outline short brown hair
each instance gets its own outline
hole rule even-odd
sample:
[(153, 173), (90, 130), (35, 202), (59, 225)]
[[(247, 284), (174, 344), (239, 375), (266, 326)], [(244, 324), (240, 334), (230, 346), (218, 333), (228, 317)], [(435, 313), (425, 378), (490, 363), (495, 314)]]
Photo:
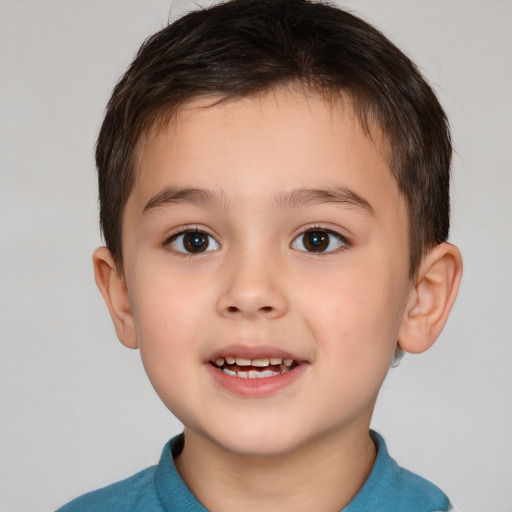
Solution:
[(446, 116), (434, 93), (410, 59), (376, 29), (356, 16), (328, 4), (304, 0), (232, 0), (184, 16), (146, 40), (126, 73), (114, 89), (99, 136), (96, 149), (100, 200), (100, 220), (105, 242), (120, 269), (122, 268), (121, 234), (123, 210), (134, 183), (137, 152), (142, 138), (164, 116), (171, 116), (181, 104), (196, 98), (210, 96), (234, 99), (259, 93), (282, 85), (299, 84), (310, 90), (331, 96), (338, 94), (348, 95), (359, 118), (366, 127), (376, 122), (389, 148), (390, 167), (408, 206), (409, 220), (410, 273), (414, 275), (425, 251), (447, 239), (449, 228), (449, 187), (451, 152), (450, 134)]

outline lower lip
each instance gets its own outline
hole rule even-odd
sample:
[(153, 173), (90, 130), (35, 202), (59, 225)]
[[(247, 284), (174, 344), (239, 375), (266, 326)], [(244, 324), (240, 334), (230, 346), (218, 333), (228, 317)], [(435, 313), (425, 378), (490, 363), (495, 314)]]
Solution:
[(234, 394), (242, 396), (255, 397), (271, 395), (290, 385), (302, 376), (307, 366), (307, 363), (301, 363), (294, 369), (281, 374), (270, 377), (262, 378), (252, 378), (252, 379), (233, 376), (226, 374), (209, 363), (205, 365), (216, 383), (226, 390)]

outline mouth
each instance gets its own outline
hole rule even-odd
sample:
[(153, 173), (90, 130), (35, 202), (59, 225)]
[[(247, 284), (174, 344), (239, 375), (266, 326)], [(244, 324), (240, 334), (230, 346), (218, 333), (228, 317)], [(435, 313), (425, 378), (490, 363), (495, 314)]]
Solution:
[(229, 355), (224, 357), (219, 357), (209, 362), (213, 367), (227, 375), (245, 379), (261, 379), (273, 377), (287, 373), (295, 369), (300, 363), (292, 358), (268, 357), (260, 357), (251, 359)]

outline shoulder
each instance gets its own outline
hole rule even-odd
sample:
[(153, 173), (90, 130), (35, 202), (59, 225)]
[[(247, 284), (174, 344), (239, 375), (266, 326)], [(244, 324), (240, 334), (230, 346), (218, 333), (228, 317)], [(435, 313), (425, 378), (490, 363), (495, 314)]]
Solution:
[(174, 458), (182, 451), (184, 440), (183, 433), (173, 438), (164, 446), (158, 465), (146, 469), (129, 478), (77, 498), (58, 510), (58, 512), (133, 512), (139, 511), (152, 512), (174, 511), (179, 512), (207, 512), (190, 491), (181, 478), (174, 463)]
[(415, 506), (414, 510), (429, 512), (443, 512), (452, 510), (450, 502), (448, 498), (441, 489), (429, 481), (412, 472), (400, 467), (397, 465), (398, 470), (394, 480), (394, 498), (400, 506), (396, 511), (409, 511), (411, 506)]
[(424, 512), (440, 512), (449, 511), (451, 507), (450, 501), (443, 491), (431, 482), (408, 470), (401, 467), (389, 454), (383, 438), (373, 431), (372, 436), (378, 447), (378, 457), (377, 461), (380, 465), (379, 469), (387, 481), (387, 495), (386, 500), (390, 503), (394, 503), (393, 508), (395, 512), (408, 512), (412, 510)]
[(360, 491), (349, 505), (342, 512), (361, 512), (369, 510), (376, 512), (447, 512), (452, 510), (449, 499), (437, 486), (423, 478), (401, 467), (397, 463), (389, 454), (383, 438), (377, 433), (372, 431), (371, 436), (377, 446), (377, 457), (370, 475)]
[(158, 512), (162, 511), (157, 498), (154, 483), (154, 478), (156, 466), (146, 469), (126, 479), (108, 486), (86, 494), (77, 498), (58, 510), (58, 512), (107, 512), (143, 510), (149, 512)]

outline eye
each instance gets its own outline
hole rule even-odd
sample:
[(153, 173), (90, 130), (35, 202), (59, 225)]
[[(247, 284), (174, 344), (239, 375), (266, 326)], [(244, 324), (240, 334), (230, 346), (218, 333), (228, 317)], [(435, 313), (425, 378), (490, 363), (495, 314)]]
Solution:
[(292, 243), (291, 247), (298, 250), (309, 252), (315, 252), (319, 253), (332, 252), (348, 244), (347, 241), (342, 235), (331, 230), (316, 228), (315, 229), (311, 229), (299, 235)]
[(192, 230), (175, 234), (169, 239), (169, 243), (173, 249), (180, 253), (197, 254), (216, 250), (220, 248), (219, 243), (210, 235), (204, 232), (196, 230)]

